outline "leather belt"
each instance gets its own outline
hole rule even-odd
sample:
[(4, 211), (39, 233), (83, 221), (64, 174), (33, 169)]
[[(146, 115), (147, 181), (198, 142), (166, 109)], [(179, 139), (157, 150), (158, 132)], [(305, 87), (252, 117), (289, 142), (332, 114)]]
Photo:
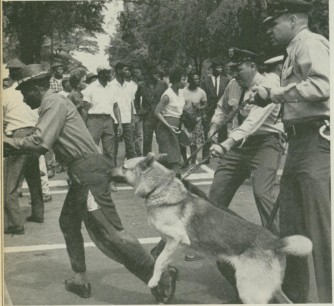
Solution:
[(303, 122), (286, 126), (285, 127), (285, 131), (287, 134), (289, 138), (297, 136), (299, 136), (307, 134), (311, 132), (317, 132), (320, 127), (324, 125), (324, 120), (328, 120), (328, 118), (324, 118), (322, 119), (318, 119), (307, 122)]
[(112, 118), (110, 114), (88, 114), (88, 116), (93, 117), (101, 117)]

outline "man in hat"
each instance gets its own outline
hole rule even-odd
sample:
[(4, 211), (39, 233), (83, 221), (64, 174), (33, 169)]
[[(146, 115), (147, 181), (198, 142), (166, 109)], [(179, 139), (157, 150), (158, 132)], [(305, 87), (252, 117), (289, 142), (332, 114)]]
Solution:
[[(280, 135), (283, 131), (282, 123), (277, 119), (280, 109), (279, 105), (270, 105), (265, 108), (252, 105), (246, 105), (233, 119), (231, 132), (224, 142), (212, 145), (210, 149), (212, 156), (222, 158), (217, 168), (209, 195), (210, 200), (217, 206), (228, 207), (235, 193), (246, 178), (252, 174), (253, 186), (255, 200), (263, 225), (266, 226), (274, 205), (273, 190), (276, 174), (282, 154), (282, 148), (280, 142)], [(250, 98), (252, 94), (251, 88), (257, 84), (265, 84), (269, 87), (278, 86), (278, 81), (271, 83), (257, 71), (258, 55), (248, 50), (242, 50), (234, 48), (231, 52), (231, 59), (235, 64), (235, 78), (228, 85), (223, 96), (218, 102), (217, 108), (211, 122), (209, 136), (222, 126), (230, 112), (238, 107), (241, 102)], [(276, 218), (272, 228), (273, 233), (278, 233), (278, 219)]]
[(330, 72), (329, 43), (327, 39), (320, 35), (311, 32), (308, 27), (308, 13), (312, 7), (309, 2), (302, 0), (284, 0), (272, 7), (271, 15), (266, 18), (264, 22), (269, 37), (274, 47), (285, 48), (287, 53), (283, 66), (280, 86), (269, 90), (263, 87), (253, 89), (264, 99), (269, 99), (270, 102), (282, 104), (282, 118), (288, 138), (289, 144), (286, 161), (282, 177), (279, 200), (280, 206), (280, 233), (282, 237), (297, 234), (307, 235), (313, 242), (313, 256), (306, 259), (288, 257), (286, 275), (283, 288), (292, 301), (298, 303), (311, 302), (332, 303), (331, 229), (330, 164), (330, 144), (323, 132), (329, 124), (330, 108)]
[[(5, 223), (5, 234), (24, 234), (24, 227), (20, 214), (18, 188), (24, 176), (27, 182), (31, 196), (31, 215), (27, 217), (27, 221), (43, 223), (44, 217), (44, 207), (39, 165), (39, 155), (29, 154), (13, 156), (4, 158), (4, 201)], [(12, 59), (6, 66), (9, 70), (9, 74), (12, 80), (12, 86), (3, 91), (3, 110), (4, 132), (7, 137), (14, 139), (28, 135), (33, 132), (39, 116), (33, 112), (23, 101), (23, 96), (15, 88), (19, 79), (22, 78), (21, 69), (26, 66), (17, 59)]]
[(273, 78), (275, 82), (280, 82), (280, 76), (282, 71), (284, 55), (278, 55), (280, 56), (276, 56), (269, 59), (264, 62), (266, 79), (267, 78), (269, 77)]
[(144, 81), (138, 83), (138, 89), (135, 96), (134, 106), (138, 115), (143, 121), (143, 155), (145, 156), (152, 151), (152, 146), (153, 134), (157, 127), (158, 121), (154, 114), (155, 109), (160, 100), (162, 95), (169, 86), (164, 82), (159, 79), (159, 73), (157, 68), (153, 66), (150, 66), (145, 69), (145, 77)]
[[(201, 84), (201, 87), (205, 92), (207, 96), (207, 108), (205, 117), (203, 121), (204, 135), (206, 141), (210, 127), (210, 123), (216, 109), (217, 103), (222, 96), (228, 83), (229, 83), (229, 78), (223, 75), (223, 63), (218, 60), (213, 60), (211, 66), (212, 72), (211, 76), (204, 78)], [(221, 141), (225, 140), (227, 137), (227, 127), (223, 127), (219, 132), (218, 136)], [(209, 149), (211, 144), (206, 144), (203, 148), (202, 154), (204, 159), (210, 156)]]
[(50, 79), (50, 89), (54, 90), (54, 92), (59, 92), (63, 91), (63, 88), (62, 83), (64, 71), (63, 64), (59, 63), (55, 63), (51, 66), (52, 74), (53, 74), (51, 78)]
[[(62, 209), (59, 221), (65, 240), (72, 268), (75, 273), (74, 277), (65, 281), (65, 289), (87, 299), (91, 295), (91, 287), (86, 275), (86, 270), (83, 238), (81, 232), (81, 224), (83, 220), (90, 236), (100, 250), (109, 257), (121, 263), (132, 273), (147, 284), (153, 274), (154, 266), (154, 259), (145, 251), (136, 238), (125, 232), (111, 197), (110, 183), (111, 171), (114, 166), (114, 162), (101, 154), (85, 125), (75, 106), (71, 101), (49, 89), (49, 82), (50, 74), (44, 70), (40, 64), (32, 64), (24, 68), (25, 77), (16, 89), (22, 92), (25, 102), (33, 109), (39, 108), (39, 119), (36, 126), (36, 130), (29, 136), (18, 138), (10, 138), (4, 137), (4, 154), (19, 154), (23, 152), (42, 153), (53, 148), (60, 160), (68, 164), (68, 172), (71, 180), (71, 184)], [(169, 302), (175, 292), (176, 270), (171, 268), (166, 271), (158, 287), (151, 290), (158, 302)], [(87, 200), (88, 190), (92, 194), (97, 205), (87, 210)]]
[[(87, 127), (97, 146), (101, 141), (102, 143), (103, 153), (109, 158), (112, 163), (115, 163), (115, 157), (116, 137), (123, 134), (122, 124), (118, 125), (117, 135), (115, 135), (114, 126), (115, 121), (122, 123), (122, 119), (118, 103), (114, 103), (113, 96), (109, 82), (111, 78), (111, 68), (108, 66), (99, 66), (97, 70), (98, 79), (87, 86), (83, 93), (83, 101), (89, 104), (87, 123)], [(117, 191), (117, 189), (114, 182), (112, 184), (112, 191)]]

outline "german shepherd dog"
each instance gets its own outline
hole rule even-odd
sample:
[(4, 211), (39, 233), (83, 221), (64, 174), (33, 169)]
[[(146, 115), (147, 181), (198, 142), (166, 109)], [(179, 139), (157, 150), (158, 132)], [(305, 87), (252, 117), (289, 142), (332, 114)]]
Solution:
[(307, 256), (312, 250), (312, 243), (307, 237), (296, 235), (281, 239), (275, 236), (265, 228), (247, 221), (237, 215), (215, 207), (208, 200), (189, 191), (181, 181), (175, 177), (175, 173), (169, 170), (156, 161), (153, 152), (146, 157), (134, 158), (126, 161), (122, 167), (113, 169), (112, 176), (119, 176), (126, 180), (135, 190), (135, 194), (146, 199), (146, 205), (149, 223), (154, 226), (166, 242), (165, 248), (156, 260), (153, 275), (148, 284), (150, 288), (157, 286), (162, 273), (167, 267), (171, 256), (178, 247), (185, 245), (214, 257), (216, 261), (227, 263), (234, 268), (236, 285), (241, 302), (249, 304), (265, 304), (274, 299), (280, 303), (292, 303), (282, 291), (281, 286), (285, 271), (286, 255), (301, 256)]

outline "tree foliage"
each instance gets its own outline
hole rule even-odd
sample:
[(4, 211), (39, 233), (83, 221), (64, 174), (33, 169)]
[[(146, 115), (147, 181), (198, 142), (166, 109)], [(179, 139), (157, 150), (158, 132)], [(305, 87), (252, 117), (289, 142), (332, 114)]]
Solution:
[[(112, 63), (121, 60), (126, 60), (133, 64), (147, 62), (167, 62), (169, 66), (185, 64), (191, 62), (200, 74), (204, 60), (212, 58), (226, 58), (230, 47), (236, 47), (249, 49), (267, 56), (275, 55), (282, 51), (272, 48), (263, 30), (262, 22), (267, 13), (268, 6), (273, 0), (161, 0), (124, 0), (125, 10), (119, 16), (119, 25), (116, 35), (111, 38), (110, 45), (107, 51)], [(328, 38), (328, 0), (315, 0), (314, 10), (310, 15), (310, 28)]]
[(24, 63), (41, 63), (43, 48), (49, 46), (49, 56), (53, 56), (58, 50), (68, 52), (72, 50), (77, 50), (81, 48), (86, 51), (95, 52), (97, 49), (96, 43), (90, 42), (89, 37), (94, 37), (95, 33), (102, 33), (103, 16), (102, 11), (104, 7), (104, 1), (9, 1), (3, 2), (3, 27), (6, 39), (4, 42), (6, 50), (14, 49)]

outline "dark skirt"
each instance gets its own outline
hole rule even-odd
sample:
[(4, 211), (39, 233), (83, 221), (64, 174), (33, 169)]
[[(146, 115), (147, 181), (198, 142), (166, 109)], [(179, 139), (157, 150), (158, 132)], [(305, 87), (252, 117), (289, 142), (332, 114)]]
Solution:
[[(171, 131), (170, 129), (166, 127), (163, 123), (159, 122), (156, 131), (156, 136), (159, 147), (159, 153), (167, 153), (167, 160), (166, 158), (167, 163), (181, 163), (181, 154), (179, 142), (179, 136)], [(171, 125), (180, 128), (180, 119), (172, 117), (164, 117), (167, 122)]]

